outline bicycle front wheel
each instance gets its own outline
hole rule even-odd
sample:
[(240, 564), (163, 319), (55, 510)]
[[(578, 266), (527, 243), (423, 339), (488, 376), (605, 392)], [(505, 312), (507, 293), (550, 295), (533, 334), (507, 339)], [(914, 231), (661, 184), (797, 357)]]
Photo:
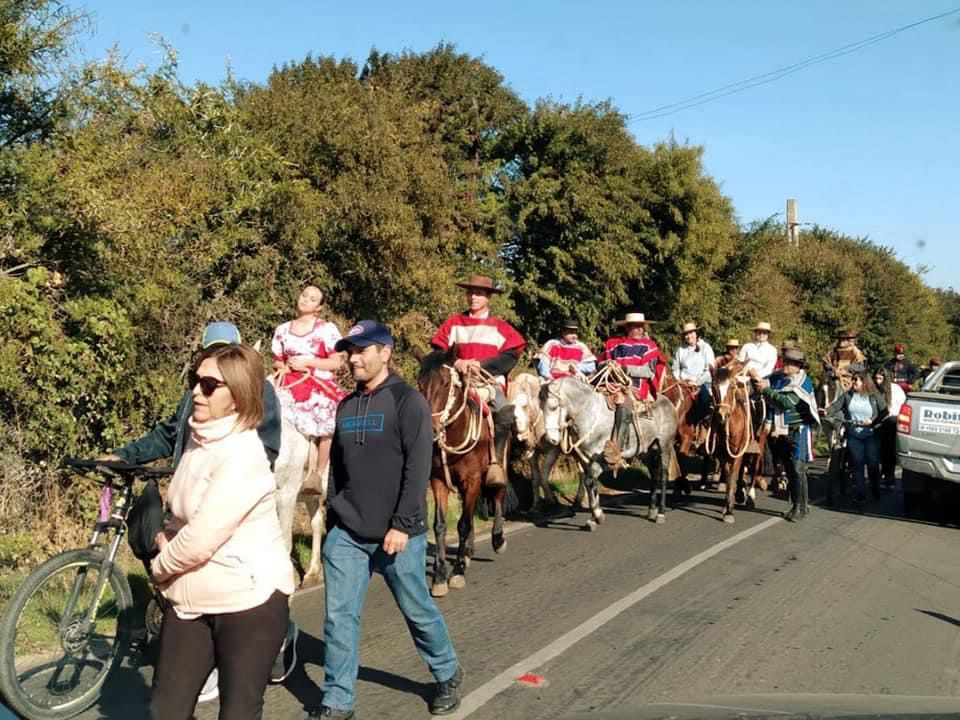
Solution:
[(65, 552), (48, 560), (30, 574), (11, 599), (0, 624), (0, 690), (12, 708), (31, 720), (59, 720), (80, 713), (96, 701), (111, 670), (123, 657), (129, 647), (132, 631), (132, 594), (126, 577), (115, 565), (101, 588), (104, 556), (99, 550), (85, 549)]

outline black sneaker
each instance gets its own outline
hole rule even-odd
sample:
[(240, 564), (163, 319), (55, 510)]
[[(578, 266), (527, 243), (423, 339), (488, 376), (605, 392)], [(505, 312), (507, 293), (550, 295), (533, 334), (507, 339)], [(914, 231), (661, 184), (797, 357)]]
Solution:
[(351, 720), (355, 717), (353, 710), (344, 710), (334, 709), (323, 705), (322, 707), (309, 713), (307, 720)]
[(282, 683), (291, 673), (295, 667), (297, 662), (297, 655), (296, 648), (299, 631), (297, 625), (292, 620), (288, 620), (287, 632), (280, 650), (271, 669), (270, 678), (271, 683)]
[(431, 714), (436, 715), (443, 715), (452, 713), (460, 706), (460, 692), (459, 690), (463, 680), (464, 674), (462, 667), (458, 666), (455, 673), (450, 679), (436, 684), (436, 692), (429, 709)]

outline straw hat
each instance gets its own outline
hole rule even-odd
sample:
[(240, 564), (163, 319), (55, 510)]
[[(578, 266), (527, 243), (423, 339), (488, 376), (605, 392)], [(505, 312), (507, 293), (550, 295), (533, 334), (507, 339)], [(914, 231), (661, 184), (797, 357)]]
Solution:
[(772, 334), (773, 331), (769, 322), (762, 321), (757, 323), (757, 324), (753, 329), (755, 332), (760, 331), (764, 331)]
[(484, 290), (491, 293), (503, 293), (502, 289), (496, 286), (492, 278), (486, 276), (473, 274), (469, 276), (467, 280), (456, 283), (459, 287), (466, 289), (477, 289)]
[(655, 321), (645, 319), (644, 313), (633, 312), (631, 313), (627, 313), (622, 320), (616, 320), (614, 324), (616, 326), (620, 326), (632, 324), (645, 324), (647, 325), (654, 324)]
[(681, 328), (681, 335), (685, 335), (690, 332), (696, 332), (699, 334), (703, 327), (698, 325), (694, 322), (685, 322)]
[(727, 340), (725, 347), (728, 348), (735, 347), (740, 348), (741, 344), (739, 340), (735, 338), (731, 338)]

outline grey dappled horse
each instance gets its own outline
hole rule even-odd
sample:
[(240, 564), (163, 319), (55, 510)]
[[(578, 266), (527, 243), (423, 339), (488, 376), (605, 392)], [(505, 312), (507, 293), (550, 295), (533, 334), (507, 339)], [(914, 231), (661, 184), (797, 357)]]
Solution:
[[(541, 404), (541, 393), (544, 382), (538, 376), (531, 373), (521, 373), (510, 380), (507, 394), (508, 402), (514, 406), (514, 428), (517, 442), (525, 448), (524, 456), (529, 459), (533, 500), (530, 512), (535, 515), (544, 512), (552, 512), (560, 507), (555, 494), (549, 483), (550, 472), (561, 455), (560, 447), (547, 441)], [(578, 493), (578, 499), (582, 490), (582, 480)]]
[[(576, 378), (564, 378), (547, 384), (541, 393), (547, 440), (554, 445), (560, 444), (561, 430), (569, 424), (576, 434), (579, 450), (583, 457), (584, 481), (591, 514), (584, 529), (594, 530), (604, 517), (599, 502), (598, 477), (607, 466), (603, 458), (604, 443), (611, 438), (614, 424), (614, 412), (608, 405), (605, 397), (590, 385)], [(672, 468), (676, 466), (674, 442), (678, 426), (677, 412), (670, 400), (662, 395), (651, 407), (648, 414), (642, 415), (637, 414), (625, 448), (621, 448), (621, 455), (629, 461), (641, 460), (647, 466), (650, 478), (650, 500), (647, 519), (660, 523), (665, 522), (667, 481)]]

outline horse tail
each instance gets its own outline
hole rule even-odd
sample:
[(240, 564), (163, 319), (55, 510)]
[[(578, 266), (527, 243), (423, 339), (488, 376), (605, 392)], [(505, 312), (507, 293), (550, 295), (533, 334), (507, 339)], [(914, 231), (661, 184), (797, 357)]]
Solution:
[(668, 449), (669, 451), (669, 466), (668, 481), (673, 482), (682, 475), (681, 470), (676, 450), (675, 445), (671, 444)]

